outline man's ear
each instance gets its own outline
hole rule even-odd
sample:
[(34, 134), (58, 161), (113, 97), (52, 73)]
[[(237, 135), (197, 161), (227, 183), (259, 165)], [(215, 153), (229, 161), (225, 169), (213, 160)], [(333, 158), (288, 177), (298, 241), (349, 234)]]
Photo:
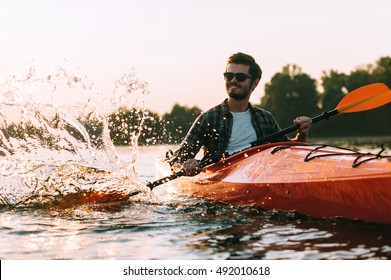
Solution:
[(251, 92), (256, 88), (260, 80), (258, 77), (257, 79), (253, 80), (252, 83), (252, 87), (250, 88), (252, 88)]

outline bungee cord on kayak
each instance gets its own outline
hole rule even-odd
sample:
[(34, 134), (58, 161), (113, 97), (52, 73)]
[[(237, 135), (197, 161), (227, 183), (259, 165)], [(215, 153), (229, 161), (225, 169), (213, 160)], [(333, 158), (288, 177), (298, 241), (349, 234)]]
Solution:
[[(318, 158), (336, 156), (340, 156), (347, 155), (356, 156), (352, 163), (352, 167), (359, 167), (362, 163), (378, 159), (389, 159), (391, 162), (391, 155), (381, 155), (385, 150), (383, 146), (382, 146), (380, 151), (376, 154), (370, 153), (364, 153), (347, 148), (343, 148), (331, 145), (319, 144), (311, 144), (312, 147), (314, 147), (313, 150), (309, 151), (307, 155), (303, 159), (304, 163)], [(340, 149), (338, 152), (334, 151), (333, 152), (329, 151), (325, 152), (321, 154), (316, 154), (316, 152), (323, 149), (328, 147)], [(271, 151), (271, 153), (274, 154), (279, 151), (284, 149), (288, 149), (292, 146), (280, 146)]]

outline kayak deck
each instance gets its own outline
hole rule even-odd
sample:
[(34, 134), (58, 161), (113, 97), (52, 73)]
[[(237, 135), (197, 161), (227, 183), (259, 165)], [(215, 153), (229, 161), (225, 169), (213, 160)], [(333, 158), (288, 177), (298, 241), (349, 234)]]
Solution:
[(274, 143), (252, 148), (234, 155), (208, 167), (205, 171), (194, 177), (181, 177), (169, 183), (179, 193), (208, 198), (235, 205), (247, 205), (256, 204), (267, 210), (294, 211), (314, 217), (340, 217), (374, 222), (391, 224), (391, 157), (378, 154), (364, 154), (353, 150), (321, 145), (314, 146), (301, 143), (287, 142), (289, 143)]

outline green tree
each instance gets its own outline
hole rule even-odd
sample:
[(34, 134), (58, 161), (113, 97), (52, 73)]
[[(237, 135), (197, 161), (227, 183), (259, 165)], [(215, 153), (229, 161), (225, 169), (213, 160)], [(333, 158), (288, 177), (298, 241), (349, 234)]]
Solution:
[(282, 72), (274, 74), (270, 82), (265, 85), (265, 95), (262, 97), (260, 106), (273, 113), (274, 116), (282, 128), (284, 127), (291, 126), (293, 119), (300, 115), (304, 115), (311, 116), (319, 112), (318, 104), (319, 96), (316, 87), (316, 80), (312, 79), (309, 75), (303, 73), (300, 67), (296, 65), (291, 65), (289, 64), (283, 67)]
[(140, 125), (142, 121), (143, 117), (143, 113), (141, 110), (133, 109), (129, 110), (126, 108), (120, 108), (119, 110), (109, 116), (108, 123), (110, 131), (110, 135), (111, 139), (115, 145), (131, 145), (132, 141), (138, 136), (141, 131)]
[(109, 116), (109, 121), (110, 137), (115, 145), (131, 145), (137, 139), (139, 145), (160, 144), (162, 140), (163, 128), (160, 118), (157, 114), (147, 110), (131, 109), (121, 108), (116, 112)]
[[(347, 74), (339, 73), (335, 71), (324, 72), (322, 78), (322, 84), (324, 91), (322, 95), (322, 105), (323, 109), (328, 110), (336, 107), (338, 103), (345, 95), (345, 94), (365, 85), (376, 82), (381, 82), (390, 86), (391, 82), (391, 57), (382, 57), (373, 65), (369, 64), (364, 66), (359, 67)], [(323, 122), (319, 127), (323, 129), (319, 133), (323, 136), (368, 136), (385, 135), (390, 134), (388, 121), (391, 117), (391, 106), (387, 105), (373, 110), (351, 114), (343, 114), (336, 116), (331, 122)]]
[(173, 107), (171, 112), (164, 114), (162, 118), (164, 126), (166, 133), (164, 140), (164, 142), (172, 144), (177, 144), (181, 142), (187, 133), (197, 116), (201, 114), (201, 110), (197, 107), (190, 108), (186, 106), (182, 106), (176, 103)]
[[(387, 105), (377, 109), (377, 115), (369, 115), (369, 125), (373, 128), (373, 122), (377, 122), (377, 130), (375, 135), (390, 135), (391, 133), (390, 127), (389, 123), (391, 119), (391, 104)], [(382, 57), (378, 60), (377, 60), (372, 72), (373, 78), (373, 82), (381, 82), (386, 84), (391, 89), (391, 57), (387, 56), (388, 57)]]
[[(361, 128), (360, 131), (363, 135), (385, 135), (391, 133), (390, 128), (389, 121), (391, 117), (391, 105), (389, 104), (373, 110), (360, 113), (359, 119)], [(368, 65), (365, 69), (359, 69), (351, 73), (351, 84), (358, 85), (362, 85), (367, 83), (371, 83), (378, 82), (384, 83), (390, 87), (391, 85), (391, 57), (382, 57), (372, 65)], [(360, 75), (356, 72), (361, 72), (361, 74), (363, 77), (362, 83), (354, 84), (354, 82), (359, 79), (355, 76)], [(366, 69), (367, 73), (364, 73)]]
[(328, 72), (324, 71), (321, 77), (321, 83), (324, 91), (321, 96), (321, 106), (323, 110), (329, 110), (335, 108), (340, 101), (345, 95), (347, 92), (347, 85), (348, 77), (346, 74), (342, 73), (332, 70)]
[(91, 114), (89, 114), (79, 120), (81, 124), (85, 127), (86, 130), (89, 135), (90, 139), (92, 145), (98, 148), (100, 148), (104, 145), (102, 137), (103, 129), (103, 124), (102, 120), (99, 120)]
[(140, 144), (145, 145), (150, 145), (161, 144), (165, 143), (164, 139), (164, 135), (166, 134), (164, 126), (161, 117), (156, 113), (147, 110), (147, 111), (144, 112), (144, 120), (142, 124), (142, 127), (141, 134), (138, 140)]
[(363, 86), (374, 82), (374, 79), (372, 73), (372, 65), (368, 65), (364, 68), (356, 68), (355, 70), (351, 71), (349, 75), (348, 74), (347, 84), (347, 88), (349, 92), (353, 90)]
[[(346, 74), (333, 70), (327, 71), (329, 72), (324, 71), (321, 77), (321, 83), (323, 88), (323, 92), (320, 96), (321, 103), (321, 107), (323, 111), (327, 111), (332, 110), (337, 107), (338, 103), (343, 99), (347, 92), (348, 77)], [(319, 123), (315, 128), (318, 136), (332, 136), (336, 135), (341, 134), (348, 125), (348, 121), (344, 118), (339, 116), (335, 116), (332, 120)]]
[(382, 57), (378, 60), (377, 60), (374, 68), (372, 73), (374, 82), (380, 82), (384, 83), (389, 87), (391, 88), (391, 57), (386, 56), (388, 57)]

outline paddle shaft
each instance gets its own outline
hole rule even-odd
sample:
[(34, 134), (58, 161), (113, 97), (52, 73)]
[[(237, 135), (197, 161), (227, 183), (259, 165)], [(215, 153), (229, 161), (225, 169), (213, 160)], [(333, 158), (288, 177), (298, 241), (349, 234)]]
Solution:
[(168, 182), (177, 178), (185, 175), (185, 172), (182, 170), (179, 171), (174, 173), (170, 175), (160, 179), (153, 182), (149, 182), (145, 185), (148, 187), (149, 187), (152, 191), (155, 187)]

